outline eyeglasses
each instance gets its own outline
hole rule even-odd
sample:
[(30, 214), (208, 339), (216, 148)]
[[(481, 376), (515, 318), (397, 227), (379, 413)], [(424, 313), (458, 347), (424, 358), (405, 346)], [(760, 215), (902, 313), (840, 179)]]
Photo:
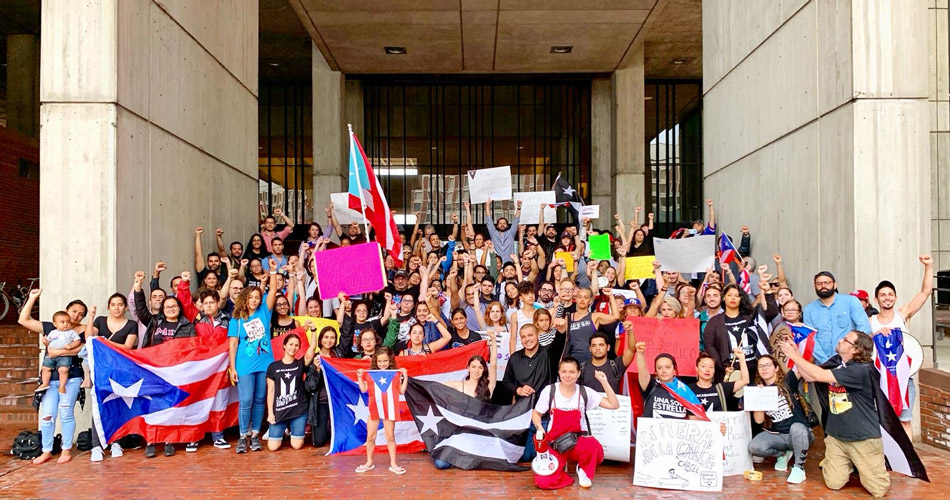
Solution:
[(815, 281), (815, 285), (821, 286), (828, 285), (832, 285), (835, 283), (834, 282), (830, 280), (825, 280), (827, 281)]
[(854, 346), (854, 343), (846, 338), (842, 338), (841, 340), (848, 343), (849, 344), (853, 346)]
[(792, 309), (785, 309), (784, 312), (789, 313), (800, 313), (801, 311), (800, 309), (794, 308)]
[(543, 287), (539, 290), (541, 291), (554, 292), (554, 289), (552, 288), (547, 288)]
[(778, 288), (780, 285), (780, 283), (778, 282), (771, 282), (773, 283), (769, 283), (769, 286), (774, 288)]

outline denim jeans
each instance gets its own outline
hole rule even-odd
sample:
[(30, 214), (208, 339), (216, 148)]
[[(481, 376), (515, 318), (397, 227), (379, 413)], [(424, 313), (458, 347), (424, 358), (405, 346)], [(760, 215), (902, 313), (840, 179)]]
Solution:
[(266, 372), (262, 371), (239, 376), (237, 387), (239, 392), (239, 429), (242, 436), (246, 435), (250, 432), (259, 432), (265, 411), (266, 387)]
[(285, 428), (290, 428), (290, 437), (294, 439), (304, 439), (307, 417), (306, 413), (302, 415), (280, 422), (270, 424), (268, 432), (269, 439), (281, 440), (283, 437)]
[(49, 388), (44, 392), (40, 409), (40, 429), (42, 436), (42, 452), (51, 452), (53, 448), (56, 418), (58, 413), (61, 425), (62, 443), (62, 450), (68, 450), (72, 448), (76, 425), (74, 413), (75, 404), (77, 400), (82, 378), (69, 378), (66, 387), (66, 394), (58, 393), (59, 380), (52, 380)]

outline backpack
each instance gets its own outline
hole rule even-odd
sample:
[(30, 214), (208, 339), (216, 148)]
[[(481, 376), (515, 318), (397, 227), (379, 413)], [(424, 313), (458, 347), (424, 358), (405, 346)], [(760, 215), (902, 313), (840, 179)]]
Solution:
[[(14, 439), (11, 449), (11, 454), (16, 457), (25, 460), (32, 460), (42, 454), (42, 436), (40, 431), (21, 431)], [(54, 439), (52, 454), (61, 451), (61, 443), (62, 439), (61, 435), (57, 435)]]
[[(622, 382), (624, 380), (622, 372), (614, 359), (610, 359), (608, 362), (612, 373), (616, 379)], [(580, 364), (579, 371), (581, 375), (579, 383), (584, 383), (583, 377), (584, 369), (587, 364), (587, 361), (585, 361)]]
[(79, 433), (75, 441), (76, 445), (78, 451), (88, 451), (92, 449), (92, 433), (91, 429), (89, 429)]

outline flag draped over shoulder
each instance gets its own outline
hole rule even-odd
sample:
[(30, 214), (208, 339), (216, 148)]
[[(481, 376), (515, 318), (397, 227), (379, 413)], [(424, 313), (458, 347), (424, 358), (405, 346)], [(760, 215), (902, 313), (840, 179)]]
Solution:
[[(876, 390), (875, 395), (875, 401), (879, 416), (884, 452), (888, 467), (894, 471), (930, 482), (926, 470), (886, 396), (881, 390)], [(822, 427), (826, 427), (829, 412), (828, 383), (815, 382), (814, 385), (818, 401), (822, 407), (821, 418)], [(820, 366), (825, 369), (832, 370), (841, 365), (841, 358), (836, 355)], [(872, 385), (877, 388), (880, 384), (878, 370), (870, 370)]]
[(704, 408), (696, 395), (685, 383), (674, 377), (672, 381), (668, 383), (660, 382), (660, 385), (668, 391), (672, 397), (680, 403), (686, 410), (705, 422), (710, 420), (706, 414)]
[(875, 351), (875, 357), (874, 364), (880, 375), (880, 385), (881, 389), (887, 397), (891, 406), (898, 415), (906, 408), (910, 406), (908, 389), (911, 372), (911, 359), (903, 348), (903, 331), (899, 328), (892, 328), (889, 336), (879, 332), (873, 336)]
[(349, 179), (348, 194), (349, 208), (364, 214), (376, 233), (377, 240), (380, 244), (394, 260), (396, 267), (402, 266), (402, 245), (397, 226), (381, 185), (355, 134), (350, 130)]
[[(357, 369), (369, 369), (369, 360), (330, 358), (321, 357), (321, 361), (327, 389), (330, 413), (331, 440), (329, 454), (364, 454), (367, 434), (367, 422), (370, 418), (369, 395), (360, 392), (357, 382)], [(427, 356), (396, 356), (398, 368), (405, 368), (411, 378), (435, 381), (462, 380), (466, 374), (469, 359), (476, 354), (486, 358), (489, 352), (487, 341), (480, 341), (463, 347), (441, 351)], [(395, 424), (396, 443), (399, 454), (423, 451), (425, 446), (411, 415), (404, 396), (400, 396), (395, 409), (398, 414)], [(384, 433), (378, 432), (376, 445), (385, 446)]]
[(228, 341), (222, 337), (194, 337), (167, 341), (157, 346), (132, 351), (112, 345), (99, 338), (92, 338), (87, 346), (91, 376), (94, 386), (92, 392), (94, 425), (102, 443), (110, 443), (129, 434), (140, 434), (150, 443), (170, 442), (175, 443), (200, 441), (207, 432), (222, 431), (237, 424), (239, 400), (236, 387), (231, 386), (228, 374)]
[(506, 471), (521, 471), (527, 469), (516, 464), (524, 452), (532, 411), (531, 398), (524, 398), (513, 405), (499, 406), (485, 402), (437, 382), (410, 379), (406, 394), (406, 398), (422, 439), (433, 458), (442, 460), (464, 470), (483, 469)]

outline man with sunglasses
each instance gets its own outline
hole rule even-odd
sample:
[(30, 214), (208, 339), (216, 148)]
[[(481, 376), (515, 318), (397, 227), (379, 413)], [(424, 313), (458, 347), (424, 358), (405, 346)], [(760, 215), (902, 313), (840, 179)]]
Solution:
[(819, 364), (823, 363), (835, 354), (835, 348), (839, 341), (851, 331), (856, 330), (866, 333), (870, 333), (870, 324), (867, 316), (859, 300), (851, 295), (842, 295), (837, 292), (835, 279), (832, 273), (823, 271), (814, 276), (814, 286), (818, 299), (808, 304), (804, 309), (803, 315), (804, 323), (817, 329), (813, 354), (815, 362)]

